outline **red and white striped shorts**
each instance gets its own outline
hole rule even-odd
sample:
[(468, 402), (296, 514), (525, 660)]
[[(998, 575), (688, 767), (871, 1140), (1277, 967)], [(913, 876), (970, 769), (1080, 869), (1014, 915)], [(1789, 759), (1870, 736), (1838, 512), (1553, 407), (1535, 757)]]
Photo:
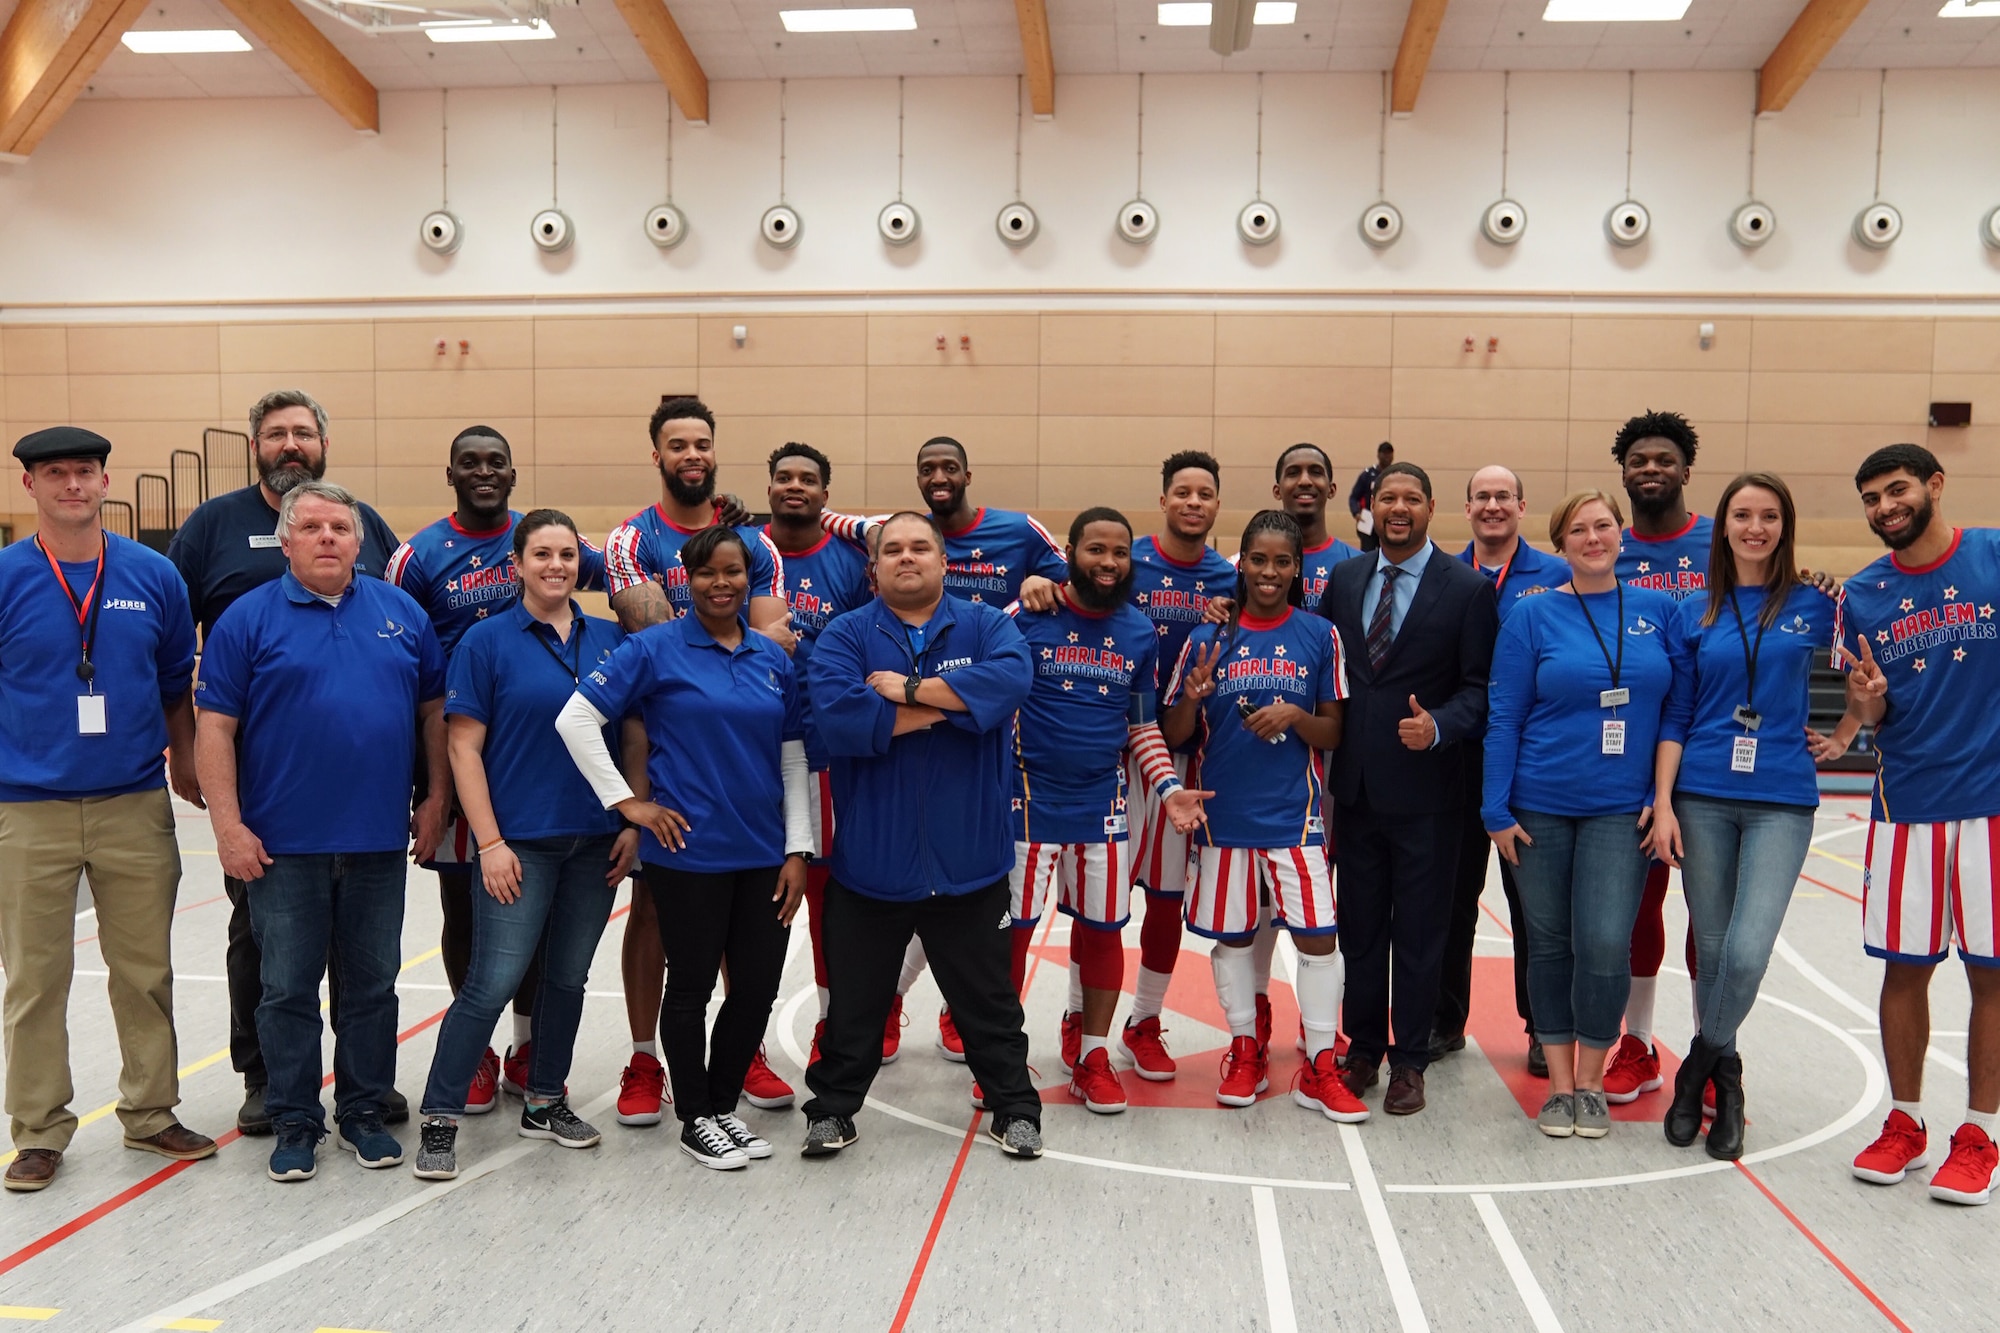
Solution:
[(1296, 846), (1267, 849), (1199, 847), (1192, 868), (1192, 891), (1185, 900), (1186, 928), (1209, 939), (1239, 937), (1253, 933), (1258, 927), (1260, 885), (1270, 888), (1273, 922), (1298, 935), (1332, 934), (1336, 929), (1336, 906), (1331, 876), (1323, 848)]
[(446, 873), (470, 873), (476, 865), (476, 845), (469, 823), (460, 815), (448, 820), (434, 856), (421, 864), (423, 868)]
[[(1148, 892), (1179, 897), (1185, 893), (1188, 882), (1189, 848), (1188, 835), (1176, 830), (1157, 794), (1133, 761), (1128, 758), (1128, 791), (1140, 810), (1133, 869), (1134, 880)], [(1187, 777), (1188, 755), (1172, 755), (1172, 762), (1177, 775), (1184, 783)]]
[(817, 852), (814, 862), (824, 862), (830, 858), (835, 830), (835, 816), (830, 781), (830, 770), (822, 770), (811, 775), (814, 780), (811, 807), (812, 826)]
[(1864, 873), (1864, 948), (1869, 955), (1900, 962), (1926, 964), (1944, 961), (1955, 938), (1962, 958), (1985, 964), (2000, 964), (2000, 942), (1995, 939), (2000, 911), (2000, 817), (1926, 824), (1870, 823)]
[(1010, 911), (1015, 922), (1026, 926), (1039, 920), (1042, 902), (1053, 880), (1058, 910), (1087, 925), (1105, 929), (1120, 929), (1129, 918), (1130, 886), (1129, 843), (1123, 841), (1068, 844), (1016, 841), (1016, 861), (1010, 876)]

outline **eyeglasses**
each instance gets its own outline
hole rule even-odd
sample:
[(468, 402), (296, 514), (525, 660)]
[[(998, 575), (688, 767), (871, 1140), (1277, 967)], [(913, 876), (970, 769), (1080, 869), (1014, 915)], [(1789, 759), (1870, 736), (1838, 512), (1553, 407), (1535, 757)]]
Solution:
[(275, 428), (261, 432), (258, 437), (259, 442), (270, 445), (281, 445), (291, 440), (303, 445), (318, 443), (322, 437), (317, 429), (306, 427), (290, 429)]
[(1511, 491), (1503, 491), (1493, 492), (1480, 491), (1473, 494), (1471, 498), (1472, 502), (1478, 504), (1493, 503), (1505, 505), (1513, 503), (1517, 498)]

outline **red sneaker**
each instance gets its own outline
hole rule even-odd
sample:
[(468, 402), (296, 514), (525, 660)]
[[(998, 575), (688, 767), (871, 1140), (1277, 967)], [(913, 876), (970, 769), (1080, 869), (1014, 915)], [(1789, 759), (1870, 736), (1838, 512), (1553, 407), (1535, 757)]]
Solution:
[(1298, 1053), (1305, 1054), (1309, 1052), (1305, 1028), (1301, 1017), (1295, 1042)]
[(1925, 1128), (1902, 1111), (1892, 1109), (1878, 1138), (1855, 1158), (1852, 1169), (1857, 1178), (1877, 1184), (1890, 1185), (1902, 1182), (1908, 1170), (1920, 1168), (1927, 1164), (1927, 1134)]
[(903, 996), (895, 995), (892, 1000), (885, 1023), (882, 1045), (881, 1064), (886, 1065), (894, 1062), (899, 1058), (902, 1027), (905, 1021), (903, 1010)]
[(1950, 1153), (1931, 1181), (1929, 1191), (1933, 1199), (1966, 1205), (1983, 1205), (1989, 1201), (1992, 1178), (2000, 1161), (2000, 1149), (1990, 1137), (1977, 1126), (1968, 1123), (1961, 1126), (1952, 1136)]
[(791, 1106), (794, 1099), (794, 1092), (791, 1086), (775, 1074), (767, 1063), (761, 1043), (745, 1076), (743, 1088), (744, 1098), (759, 1109), (783, 1109)]
[(1126, 1110), (1127, 1099), (1118, 1075), (1111, 1065), (1108, 1050), (1100, 1047), (1076, 1061), (1072, 1069), (1072, 1080), (1068, 1088), (1069, 1094), (1082, 1102), (1089, 1111), (1100, 1114), (1116, 1114)]
[(819, 1045), (824, 1032), (825, 1020), (817, 1020), (815, 1026), (807, 1063), (808, 1067), (818, 1062), (820, 1055)]
[(1073, 1072), (1074, 1068), (1081, 1056), (1082, 1018), (1081, 1013), (1066, 1011), (1061, 1020), (1059, 1043), (1059, 1059), (1065, 1071)]
[(987, 1109), (979, 1083), (975, 1080), (971, 1084), (970, 1103), (974, 1109), (983, 1111)]
[(1328, 1119), (1343, 1123), (1359, 1123), (1368, 1119), (1370, 1113), (1365, 1104), (1348, 1089), (1335, 1064), (1336, 1057), (1331, 1049), (1324, 1049), (1312, 1063), (1302, 1067), (1294, 1082), (1293, 1098), (1300, 1106), (1321, 1111)]
[(938, 1022), (939, 1026), (937, 1045), (944, 1058), (950, 1061), (963, 1064), (966, 1060), (963, 1044), (949, 1010), (947, 1006), (940, 1011)]
[(1268, 1061), (1256, 1037), (1234, 1037), (1224, 1059), (1222, 1079), (1216, 1093), (1218, 1103), (1234, 1107), (1246, 1107), (1254, 1104), (1258, 1095), (1268, 1089)]
[(507, 1093), (517, 1097), (525, 1097), (531, 1069), (530, 1059), (531, 1043), (525, 1043), (519, 1047), (509, 1047), (503, 1064), (500, 1079), (500, 1088)]
[(1707, 1119), (1713, 1119), (1716, 1113), (1716, 1106), (1714, 1085), (1712, 1081), (1704, 1085), (1702, 1115)]
[(665, 1099), (665, 1069), (656, 1058), (644, 1052), (635, 1052), (621, 1074), (619, 1095), (617, 1101), (617, 1118), (620, 1123), (631, 1126), (649, 1126), (658, 1124), (662, 1117), (662, 1106)]
[(1256, 1039), (1263, 1057), (1268, 1061), (1268, 1052), (1274, 1025), (1272, 1006), (1268, 994), (1258, 993), (1255, 997), (1255, 1009)]
[(1635, 1101), (1639, 1095), (1659, 1089), (1664, 1084), (1656, 1051), (1628, 1033), (1622, 1036), (1604, 1076), (1604, 1094), (1608, 1102), (1623, 1104)]
[(469, 1088), (464, 1113), (470, 1115), (486, 1114), (493, 1110), (497, 1102), (501, 1063), (499, 1057), (489, 1045), (482, 1057)]
[(1344, 1067), (1351, 1044), (1348, 1037), (1343, 1033), (1336, 1031), (1334, 1047), (1336, 1062), (1339, 1067)]
[(1171, 1081), (1176, 1076), (1177, 1066), (1164, 1045), (1160, 1017), (1155, 1015), (1142, 1020), (1128, 1019), (1122, 1031), (1121, 1041), (1135, 1062), (1135, 1073), (1144, 1080), (1157, 1082)]

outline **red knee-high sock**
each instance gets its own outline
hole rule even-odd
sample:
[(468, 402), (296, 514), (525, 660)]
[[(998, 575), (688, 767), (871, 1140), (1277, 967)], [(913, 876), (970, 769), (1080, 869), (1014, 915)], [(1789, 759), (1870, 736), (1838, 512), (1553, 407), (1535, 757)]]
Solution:
[(1641, 905), (1632, 936), (1630, 955), (1630, 975), (1637, 977), (1653, 977), (1658, 975), (1665, 953), (1664, 903), (1668, 885), (1668, 868), (1664, 863), (1654, 862), (1649, 867)]
[(1169, 974), (1174, 970), (1181, 944), (1183, 927), (1180, 902), (1170, 896), (1148, 894), (1140, 935), (1140, 965), (1153, 972)]
[(805, 897), (807, 922), (810, 938), (816, 987), (825, 989), (828, 985), (822, 930), (826, 886), (830, 877), (830, 866), (809, 866)]
[(1017, 995), (1022, 995), (1025, 989), (1027, 965), (1035, 923), (1015, 923), (1011, 935), (1012, 955), (1010, 969), (1010, 976)]
[(1695, 938), (1690, 924), (1686, 937), (1685, 948), (1685, 959), (1690, 979), (1694, 979), (1698, 974), (1696, 953)]
[(1072, 956), (1079, 965), (1083, 987), (1087, 990), (1118, 990), (1122, 988), (1124, 969), (1124, 953), (1120, 931), (1093, 929), (1076, 923), (1071, 930)]

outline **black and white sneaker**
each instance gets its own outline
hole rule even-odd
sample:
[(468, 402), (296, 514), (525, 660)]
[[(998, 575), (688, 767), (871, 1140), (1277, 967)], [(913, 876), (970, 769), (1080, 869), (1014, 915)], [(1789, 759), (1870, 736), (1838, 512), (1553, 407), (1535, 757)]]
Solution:
[(703, 1117), (684, 1124), (679, 1142), (681, 1150), (703, 1166), (715, 1170), (732, 1170), (747, 1167), (750, 1157), (713, 1118)]
[(559, 1097), (546, 1106), (539, 1108), (524, 1104), (518, 1132), (521, 1137), (551, 1140), (566, 1148), (579, 1149), (594, 1147), (601, 1142), (601, 1133), (575, 1115), (565, 1097)]
[(1026, 1160), (1039, 1159), (1043, 1151), (1040, 1130), (1037, 1123), (1024, 1117), (996, 1114), (988, 1125), (987, 1136), (1007, 1155)]
[(420, 1127), (420, 1144), (413, 1163), (413, 1173), (416, 1178), (430, 1180), (450, 1180), (458, 1177), (455, 1149), (455, 1140), (458, 1129), (456, 1122), (442, 1117), (428, 1117)]
[(750, 1129), (746, 1123), (732, 1112), (715, 1117), (716, 1122), (736, 1145), (751, 1159), (768, 1159), (773, 1153), (772, 1145)]
[(858, 1133), (852, 1119), (842, 1116), (824, 1116), (810, 1120), (801, 1155), (805, 1157), (826, 1157), (834, 1155), (857, 1140)]

